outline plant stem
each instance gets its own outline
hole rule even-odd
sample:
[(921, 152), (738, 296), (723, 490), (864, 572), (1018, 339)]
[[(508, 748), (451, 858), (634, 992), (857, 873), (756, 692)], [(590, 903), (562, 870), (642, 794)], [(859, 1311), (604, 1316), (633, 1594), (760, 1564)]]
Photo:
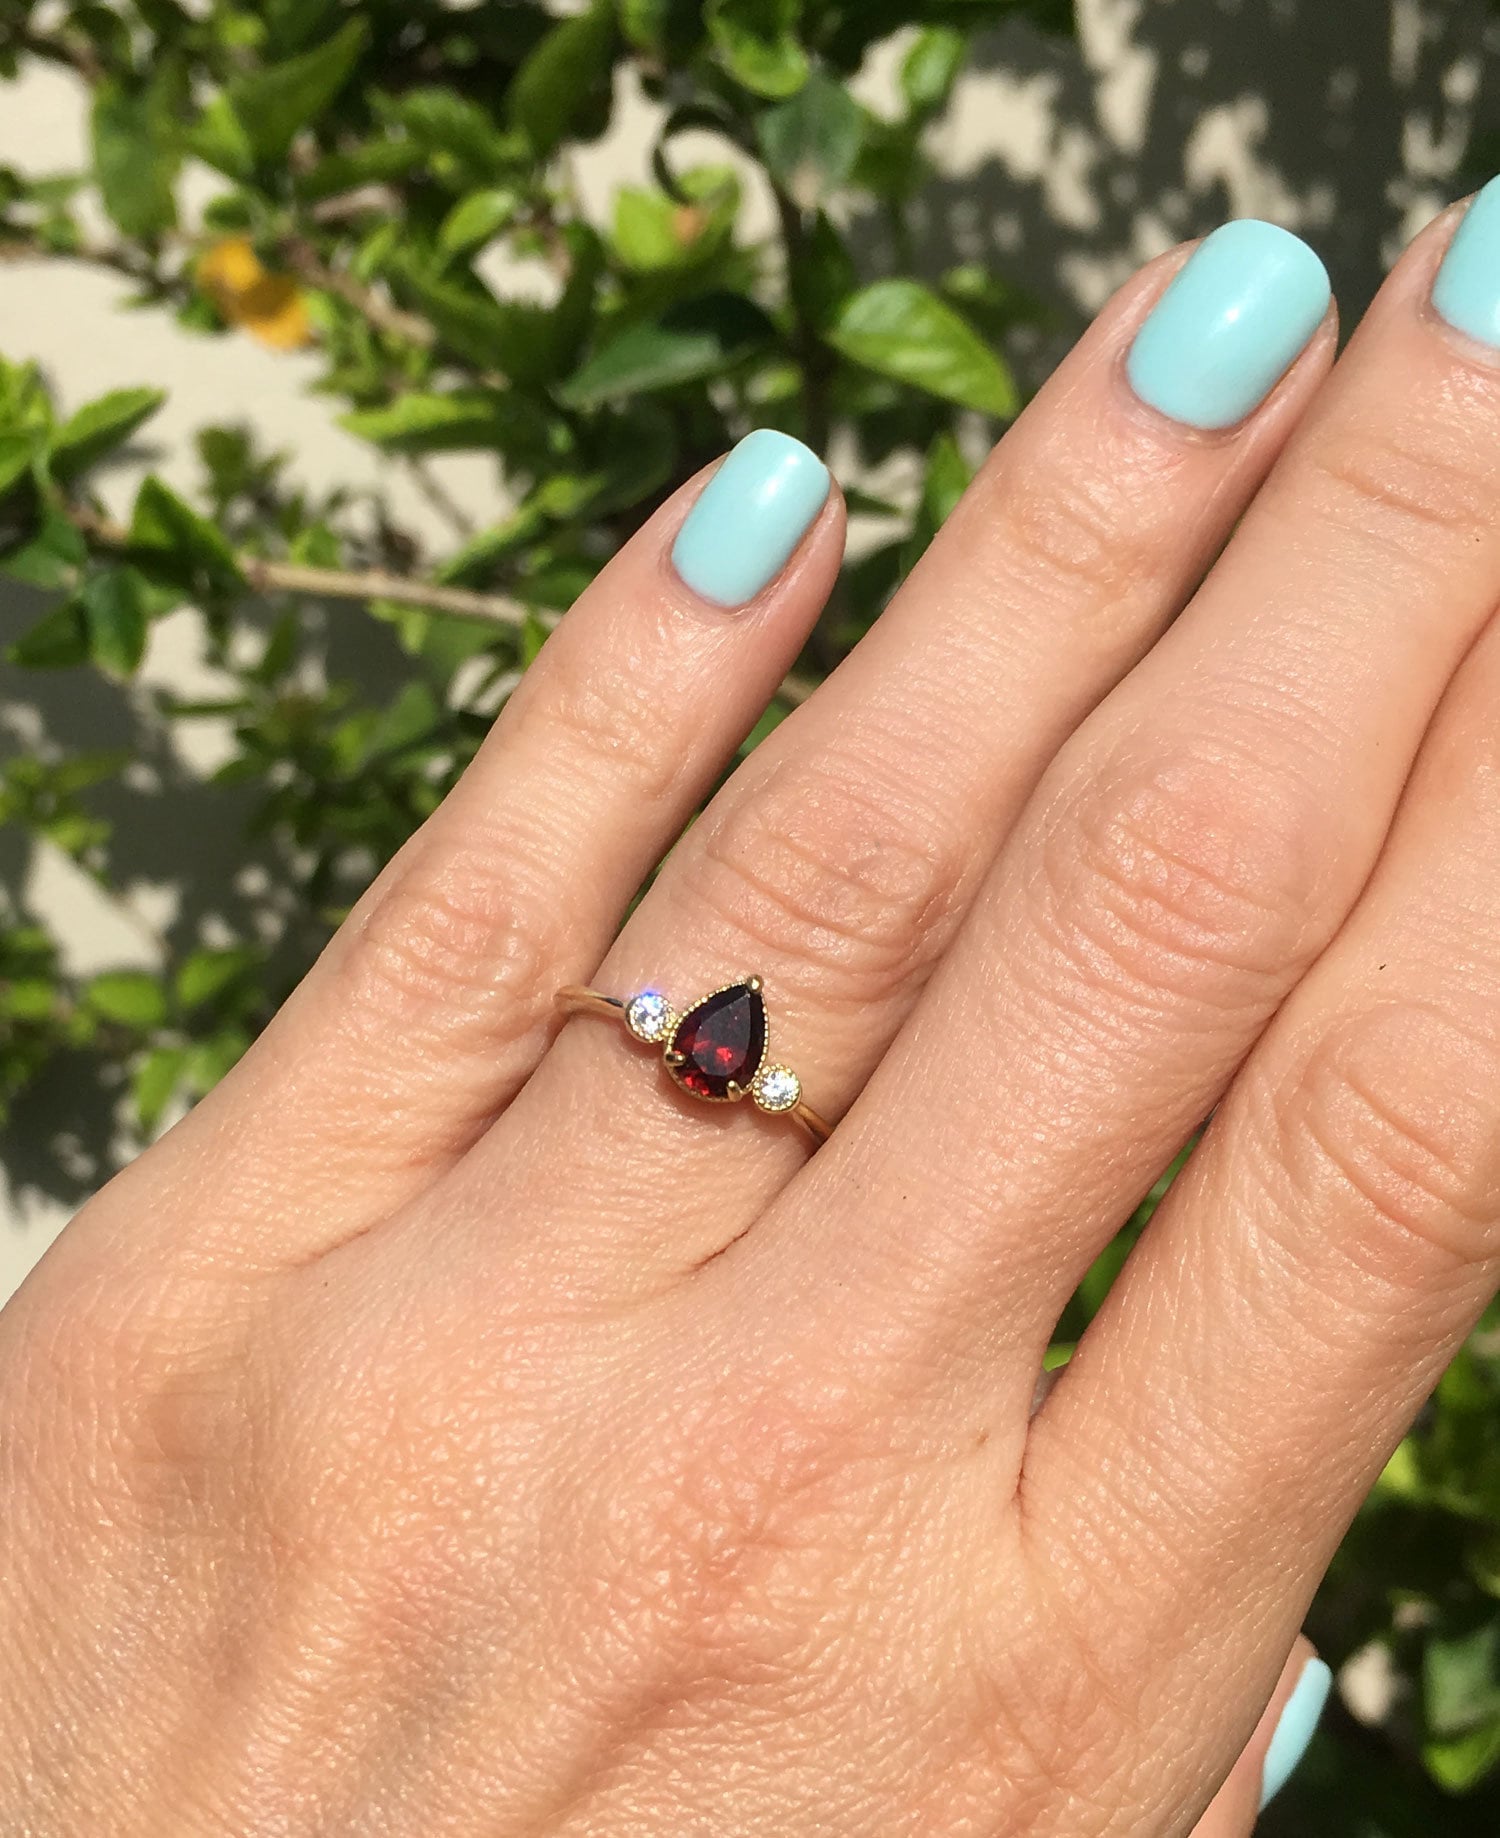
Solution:
[(832, 374), (831, 358), (806, 310), (797, 272), (807, 257), (807, 237), (801, 209), (778, 185), (774, 190), (787, 268), (787, 296), (792, 309), (795, 353), (804, 377), (805, 433), (807, 444), (821, 456), (826, 456), (832, 432), (830, 389)]
[[(508, 629), (518, 627), (528, 618), (529, 608), (507, 597), (477, 592), (414, 579), (377, 569), (342, 570), (268, 559), (240, 552), (234, 560), (249, 589), (260, 594), (289, 594), (333, 600), (363, 602), (378, 600)], [(115, 552), (127, 552), (133, 544), (127, 528), (83, 506), (71, 505), (65, 508), (69, 520), (95, 546)]]
[[(366, 603), (375, 600), (500, 628), (517, 629), (533, 614), (530, 608), (508, 597), (456, 588), (396, 575), (383, 570), (342, 570), (270, 560), (240, 552), (234, 559), (249, 589), (257, 594), (282, 594), (342, 602)], [(129, 529), (84, 506), (70, 505), (64, 508), (70, 521), (94, 546), (116, 553), (128, 552), (132, 544)], [(779, 700), (795, 706), (807, 699), (817, 684), (794, 673), (785, 678), (778, 692)]]
[(437, 332), (430, 322), (396, 305), (377, 292), (363, 285), (351, 275), (328, 267), (309, 244), (299, 238), (286, 238), (278, 246), (278, 253), (293, 273), (307, 285), (340, 298), (377, 330), (428, 350), (437, 342)]
[(70, 67), (91, 87), (104, 81), (104, 69), (92, 45), (81, 34), (60, 29), (50, 36), (24, 26), (0, 35), (0, 45), (9, 42), (14, 49), (46, 61)]

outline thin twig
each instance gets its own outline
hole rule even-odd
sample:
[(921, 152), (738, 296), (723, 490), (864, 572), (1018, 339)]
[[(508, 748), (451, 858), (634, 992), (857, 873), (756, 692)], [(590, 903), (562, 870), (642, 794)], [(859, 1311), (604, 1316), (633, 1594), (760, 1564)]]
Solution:
[(45, 60), (71, 67), (88, 85), (95, 86), (102, 82), (105, 76), (103, 64), (86, 39), (76, 32), (61, 30), (49, 35), (21, 26), (0, 35), (0, 44), (8, 43), (16, 50)]
[[(380, 570), (340, 570), (270, 560), (242, 553), (234, 559), (250, 590), (263, 594), (287, 594), (334, 601), (363, 602), (377, 600), (500, 628), (515, 629), (532, 615), (532, 609), (513, 599), (416, 580)], [(67, 517), (91, 543), (108, 550), (129, 551), (131, 544), (130, 530), (85, 506), (66, 506)], [(816, 682), (792, 672), (783, 681), (778, 692), (779, 699), (792, 706), (801, 704), (818, 688)]]
[(298, 238), (286, 238), (278, 246), (278, 252), (290, 270), (308, 285), (342, 299), (379, 331), (429, 350), (437, 341), (437, 331), (430, 322), (398, 306), (348, 273), (328, 267), (310, 245)]
[(82, 243), (67, 249), (49, 248), (38, 238), (12, 231), (0, 232), (0, 262), (17, 262), (35, 259), (48, 261), (71, 260), (105, 268), (136, 283), (157, 286), (167, 284), (148, 262), (123, 245), (99, 243)]
[[(402, 308), (348, 274), (328, 267), (310, 246), (299, 239), (287, 239), (277, 247), (290, 272), (308, 286), (335, 295), (356, 311), (377, 331), (430, 350), (439, 339), (431, 322)], [(192, 291), (185, 271), (162, 274), (124, 244), (85, 241), (65, 250), (48, 247), (37, 236), (10, 230), (0, 235), (0, 262), (28, 260), (70, 260), (105, 268), (139, 284), (172, 290), (186, 297)], [(164, 247), (187, 241), (180, 237), (164, 238)]]
[[(378, 569), (342, 570), (286, 562), (240, 553), (233, 559), (250, 590), (263, 594), (287, 594), (342, 601), (364, 602), (378, 600), (512, 630), (525, 622), (530, 609), (514, 599), (417, 580)], [(85, 507), (73, 505), (66, 508), (69, 519), (89, 541), (107, 550), (127, 551), (133, 546), (129, 529)]]

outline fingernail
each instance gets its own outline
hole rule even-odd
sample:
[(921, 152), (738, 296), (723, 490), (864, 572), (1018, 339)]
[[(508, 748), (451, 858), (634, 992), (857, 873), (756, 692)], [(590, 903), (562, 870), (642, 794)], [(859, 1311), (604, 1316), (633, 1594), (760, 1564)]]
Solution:
[(1284, 1706), (1264, 1762), (1260, 1806), (1262, 1811), (1284, 1786), (1304, 1757), (1318, 1726), (1331, 1691), (1333, 1676), (1327, 1664), (1315, 1657), (1309, 1659), (1291, 1696)]
[(1461, 332), (1490, 346), (1500, 346), (1500, 178), (1487, 184), (1472, 201), (1455, 234), (1439, 270), (1433, 289), (1432, 302), (1443, 318)]
[(1326, 314), (1332, 292), (1322, 260), (1301, 239), (1273, 224), (1246, 218), (1219, 227), (1198, 247), (1167, 289), (1137, 335), (1126, 364), (1129, 380), (1138, 397), (1164, 414), (1195, 429), (1217, 430), (1238, 424), (1262, 402), (1306, 346)]
[(832, 476), (820, 458), (801, 442), (774, 430), (759, 430), (748, 435), (730, 453), (695, 504), (675, 543), (672, 560), (682, 580), (700, 596), (726, 608), (742, 606), (755, 598), (777, 578), (821, 512), (829, 494)]

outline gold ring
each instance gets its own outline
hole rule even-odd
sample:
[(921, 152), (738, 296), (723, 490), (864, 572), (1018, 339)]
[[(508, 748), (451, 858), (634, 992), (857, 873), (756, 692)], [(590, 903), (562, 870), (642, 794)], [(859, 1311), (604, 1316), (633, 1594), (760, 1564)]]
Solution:
[(588, 1014), (619, 1021), (637, 1042), (662, 1048), (665, 1066), (679, 1088), (703, 1102), (736, 1103), (749, 1098), (765, 1113), (791, 1116), (819, 1146), (828, 1140), (832, 1127), (803, 1100), (801, 1081), (792, 1068), (771, 1062), (769, 1055), (770, 1030), (761, 977), (754, 976), (713, 991), (684, 1010), (677, 1010), (662, 993), (650, 989), (624, 1000), (575, 984), (559, 989), (556, 1000), (565, 1014)]

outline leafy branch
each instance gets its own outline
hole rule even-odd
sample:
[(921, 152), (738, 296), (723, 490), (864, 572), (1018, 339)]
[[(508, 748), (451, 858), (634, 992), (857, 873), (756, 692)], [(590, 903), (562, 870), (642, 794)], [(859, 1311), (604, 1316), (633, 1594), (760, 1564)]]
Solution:
[[(380, 569), (349, 570), (267, 559), (244, 552), (233, 552), (232, 565), (250, 591), (264, 596), (287, 595), (363, 603), (382, 602), (491, 626), (520, 629), (535, 614), (522, 603), (498, 594), (477, 592), (405, 577)], [(82, 505), (67, 504), (63, 514), (89, 542), (103, 550), (127, 557), (136, 546), (130, 529)]]

